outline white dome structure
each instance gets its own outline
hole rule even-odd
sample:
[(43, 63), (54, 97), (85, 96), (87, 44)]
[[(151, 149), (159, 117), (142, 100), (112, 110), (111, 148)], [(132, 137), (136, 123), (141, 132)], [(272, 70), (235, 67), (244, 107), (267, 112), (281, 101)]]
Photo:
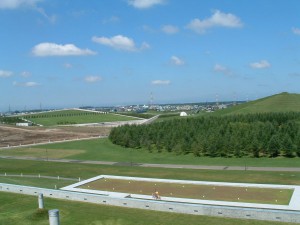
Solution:
[(182, 117), (187, 116), (187, 113), (185, 112), (181, 112), (180, 115)]

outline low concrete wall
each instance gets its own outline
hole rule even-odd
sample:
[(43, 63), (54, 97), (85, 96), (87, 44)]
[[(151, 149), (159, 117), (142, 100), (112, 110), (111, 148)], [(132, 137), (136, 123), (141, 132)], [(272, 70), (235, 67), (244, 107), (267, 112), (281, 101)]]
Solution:
[(214, 205), (194, 204), (190, 204), (180, 203), (161, 201), (145, 200), (129, 198), (124, 198), (110, 197), (103, 195), (99, 195), (58, 190), (54, 190), (41, 188), (32, 187), (16, 185), (0, 183), (0, 191), (7, 192), (38, 196), (40, 192), (46, 197), (68, 200), (108, 205), (142, 209), (189, 214), (236, 218), (247, 219), (264, 220), (285, 222), (300, 223), (300, 211), (282, 210), (252, 209), (244, 207), (230, 207)]

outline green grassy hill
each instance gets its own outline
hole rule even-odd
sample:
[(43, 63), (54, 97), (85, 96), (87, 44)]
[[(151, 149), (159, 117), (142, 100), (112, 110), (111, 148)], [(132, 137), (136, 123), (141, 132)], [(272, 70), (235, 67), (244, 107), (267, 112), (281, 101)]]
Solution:
[(277, 112), (300, 112), (300, 94), (292, 94), (284, 92), (285, 93), (282, 93), (267, 97), (253, 101), (245, 103), (229, 108), (217, 111), (213, 114), (218, 115), (224, 115), (241, 114), (254, 113)]
[(141, 118), (129, 117), (131, 116), (120, 115), (109, 113), (104, 114), (97, 112), (78, 110), (61, 110), (57, 111), (47, 112), (25, 115), (21, 117), (25, 119), (33, 122), (37, 124), (40, 124), (45, 126), (62, 125), (73, 124), (96, 123), (108, 122), (123, 121), (127, 121), (140, 119)]

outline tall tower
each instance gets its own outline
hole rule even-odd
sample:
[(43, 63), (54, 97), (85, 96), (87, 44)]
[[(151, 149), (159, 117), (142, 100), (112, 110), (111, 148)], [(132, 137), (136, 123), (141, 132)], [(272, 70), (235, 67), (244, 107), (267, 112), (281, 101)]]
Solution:
[(216, 95), (216, 104), (218, 107), (219, 103), (219, 97), (217, 93)]
[(149, 106), (149, 109), (151, 109), (153, 105), (154, 100), (153, 93), (154, 92), (150, 92)]

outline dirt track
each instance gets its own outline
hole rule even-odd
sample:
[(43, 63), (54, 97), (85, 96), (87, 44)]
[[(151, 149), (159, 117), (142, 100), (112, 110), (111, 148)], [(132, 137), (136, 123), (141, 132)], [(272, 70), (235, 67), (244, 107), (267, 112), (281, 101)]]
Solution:
[(104, 136), (109, 134), (111, 128), (105, 127), (57, 127), (53, 128), (31, 127), (20, 127), (6, 126), (0, 125), (0, 147), (22, 145), (37, 143), (45, 142), (50, 140), (53, 141), (61, 141), (70, 139), (94, 137), (99, 136)]

